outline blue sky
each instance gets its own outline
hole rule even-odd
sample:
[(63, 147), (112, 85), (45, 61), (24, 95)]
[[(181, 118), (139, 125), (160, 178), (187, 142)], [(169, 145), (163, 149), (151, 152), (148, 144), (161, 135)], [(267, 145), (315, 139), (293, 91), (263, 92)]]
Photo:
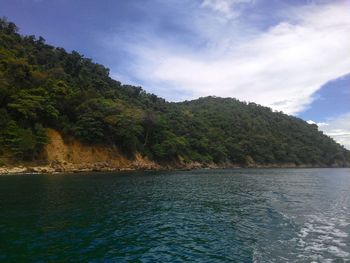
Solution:
[(79, 52), (110, 68), (112, 77), (126, 83), (141, 85), (145, 89), (172, 101), (178, 101), (210, 95), (226, 97), (235, 97), (241, 100), (251, 101), (298, 116), (308, 121), (317, 123), (319, 128), (350, 149), (350, 0), (315, 0), (134, 0), (0, 0), (0, 15), (5, 16), (19, 26), (21, 33), (41, 35), (51, 44)]

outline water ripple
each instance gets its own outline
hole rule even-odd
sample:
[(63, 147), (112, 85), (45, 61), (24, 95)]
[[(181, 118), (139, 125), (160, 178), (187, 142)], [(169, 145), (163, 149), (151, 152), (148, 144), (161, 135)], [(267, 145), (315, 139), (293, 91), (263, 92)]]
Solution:
[(0, 178), (0, 262), (88, 261), (93, 262), (297, 262), (350, 262), (350, 169), (236, 169), (230, 170), (176, 172), (161, 172), (40, 176), (5, 176)]

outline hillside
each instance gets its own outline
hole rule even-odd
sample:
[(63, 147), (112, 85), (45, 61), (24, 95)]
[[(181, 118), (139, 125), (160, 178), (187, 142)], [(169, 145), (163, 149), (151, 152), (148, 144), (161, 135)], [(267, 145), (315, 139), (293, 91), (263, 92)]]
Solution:
[(26, 162), (47, 162), (48, 154), (42, 154), (50, 142), (47, 132), (49, 128), (58, 132), (66, 142), (77, 141), (82, 145), (110, 149), (118, 149), (118, 153), (128, 160), (134, 160), (140, 157), (153, 161), (161, 165), (199, 163), (204, 165), (273, 166), (323, 166), (341, 167), (350, 165), (350, 152), (330, 138), (319, 131), (316, 125), (310, 125), (301, 119), (271, 110), (253, 103), (246, 103), (230, 98), (209, 97), (178, 103), (171, 103), (145, 91), (141, 88), (122, 84), (109, 77), (109, 70), (74, 51), (69, 53), (62, 48), (58, 48), (48, 45), (42, 37), (21, 36), (15, 24), (1, 18), (0, 28), (0, 161), (2, 165)]

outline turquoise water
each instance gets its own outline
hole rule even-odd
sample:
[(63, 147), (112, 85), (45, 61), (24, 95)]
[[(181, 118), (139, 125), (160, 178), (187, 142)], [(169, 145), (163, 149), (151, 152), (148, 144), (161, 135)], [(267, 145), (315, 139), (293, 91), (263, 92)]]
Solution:
[(164, 172), (102, 173), (63, 175), (38, 175), (0, 176), (0, 262), (132, 262), (331, 262), (350, 261), (350, 169), (237, 169), (233, 170), (215, 170)]

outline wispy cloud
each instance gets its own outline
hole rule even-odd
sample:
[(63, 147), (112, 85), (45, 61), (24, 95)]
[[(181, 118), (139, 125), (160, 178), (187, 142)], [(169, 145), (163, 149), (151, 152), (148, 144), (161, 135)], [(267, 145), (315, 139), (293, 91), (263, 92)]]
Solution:
[[(291, 114), (295, 114), (302, 111), (313, 101), (313, 94), (324, 84), (350, 72), (350, 1), (335, 1), (330, 4), (315, 4), (284, 10), (278, 23), (264, 31), (257, 30), (254, 24), (245, 23), (244, 19), (223, 22), (220, 18), (220, 14), (213, 14), (200, 8), (192, 14), (191, 21), (184, 19), (187, 23), (187, 27), (195, 39), (195, 44), (183, 40), (180, 35), (176, 38), (165, 39), (154, 31), (135, 31), (138, 35), (137, 41), (126, 42), (125, 50), (134, 57), (127, 70), (146, 88), (155, 87), (156, 93), (170, 100), (192, 99), (202, 96), (213, 95), (227, 97), (235, 97), (241, 100), (252, 101)], [(218, 12), (227, 12), (237, 4), (248, 1), (232, 1), (228, 0), (216, 1), (211, 0), (202, 2), (215, 7)]]
[(254, 2), (254, 0), (203, 0), (202, 5), (203, 6), (201, 7), (213, 9), (212, 10), (221, 14), (230, 19), (231, 18), (239, 16), (240, 13), (238, 9), (239, 9), (240, 5), (245, 4), (250, 4)]

